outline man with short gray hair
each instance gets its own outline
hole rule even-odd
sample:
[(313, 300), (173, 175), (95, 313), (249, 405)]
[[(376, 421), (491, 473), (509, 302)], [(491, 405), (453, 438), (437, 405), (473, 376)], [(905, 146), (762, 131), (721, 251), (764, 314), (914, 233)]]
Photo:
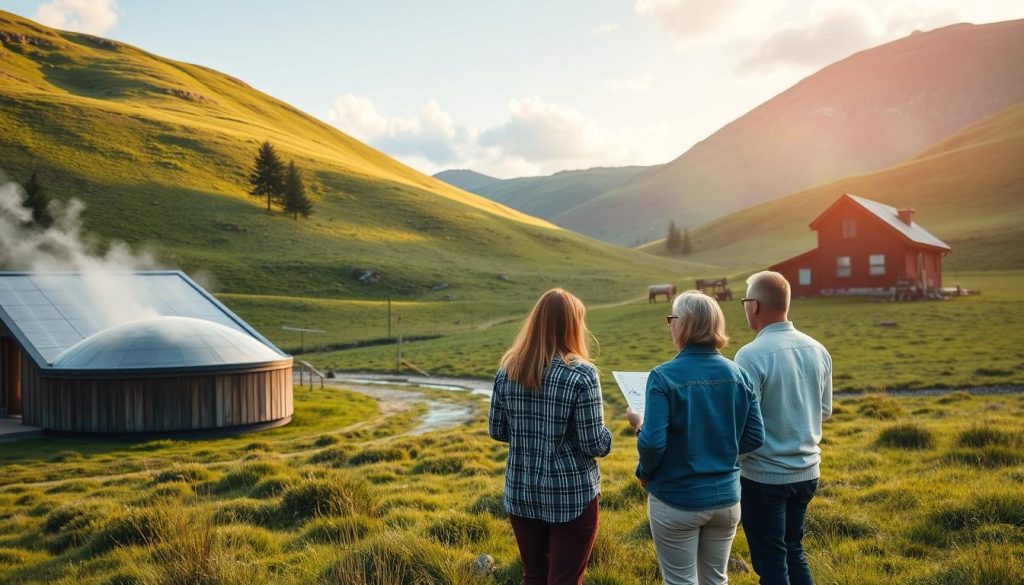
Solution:
[(746, 296), (741, 300), (748, 324), (757, 334), (755, 339), (737, 352), (735, 360), (753, 379), (761, 408), (765, 430), (764, 446), (741, 457), (741, 516), (754, 567), (762, 585), (810, 585), (813, 581), (801, 543), (807, 507), (818, 486), (822, 422), (832, 414), (832, 366), (830, 354), (819, 342), (795, 329), (788, 317), (791, 292), (789, 282), (778, 272), (764, 271), (750, 276)]

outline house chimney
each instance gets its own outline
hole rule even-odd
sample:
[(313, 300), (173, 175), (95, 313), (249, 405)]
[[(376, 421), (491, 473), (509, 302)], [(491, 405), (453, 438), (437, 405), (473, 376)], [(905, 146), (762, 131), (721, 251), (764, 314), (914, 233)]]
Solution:
[(898, 212), (899, 219), (905, 224), (909, 226), (912, 225), (913, 219), (916, 212), (914, 209), (899, 209)]

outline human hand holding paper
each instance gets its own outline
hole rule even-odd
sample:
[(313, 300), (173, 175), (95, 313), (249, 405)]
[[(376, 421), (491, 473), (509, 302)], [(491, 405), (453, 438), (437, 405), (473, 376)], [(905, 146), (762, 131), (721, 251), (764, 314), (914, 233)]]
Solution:
[(646, 389), (649, 372), (624, 372), (612, 371), (613, 375), (629, 407), (643, 420), (645, 409)]

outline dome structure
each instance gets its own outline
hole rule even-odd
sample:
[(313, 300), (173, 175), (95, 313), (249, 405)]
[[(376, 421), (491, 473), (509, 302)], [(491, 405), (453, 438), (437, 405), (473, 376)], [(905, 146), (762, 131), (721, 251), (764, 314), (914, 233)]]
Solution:
[[(20, 412), (24, 424), (39, 426), (48, 432), (122, 435), (164, 433), (246, 432), (287, 424), (293, 417), (293, 359), (181, 272), (149, 271), (117, 273), (98, 290), (90, 289), (93, 280), (79, 273), (0, 273), (0, 411)], [(123, 322), (131, 314), (147, 316)], [(116, 301), (108, 292), (118, 289)]]
[(53, 363), (55, 367), (72, 370), (135, 369), (218, 367), (232, 365), (248, 365), (278, 361), (286, 358), (254, 338), (215, 322), (188, 317), (163, 316), (133, 321), (106, 329), (84, 339), (56, 356)]

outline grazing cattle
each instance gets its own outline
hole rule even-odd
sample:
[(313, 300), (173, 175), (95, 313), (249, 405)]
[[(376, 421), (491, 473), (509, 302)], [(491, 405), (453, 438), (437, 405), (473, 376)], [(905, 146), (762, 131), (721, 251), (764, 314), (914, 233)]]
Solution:
[(672, 298), (676, 295), (676, 287), (672, 284), (660, 284), (656, 285), (652, 285), (648, 287), (648, 299), (649, 303), (653, 302), (657, 302), (657, 297), (660, 295), (665, 295), (667, 301), (671, 302)]

